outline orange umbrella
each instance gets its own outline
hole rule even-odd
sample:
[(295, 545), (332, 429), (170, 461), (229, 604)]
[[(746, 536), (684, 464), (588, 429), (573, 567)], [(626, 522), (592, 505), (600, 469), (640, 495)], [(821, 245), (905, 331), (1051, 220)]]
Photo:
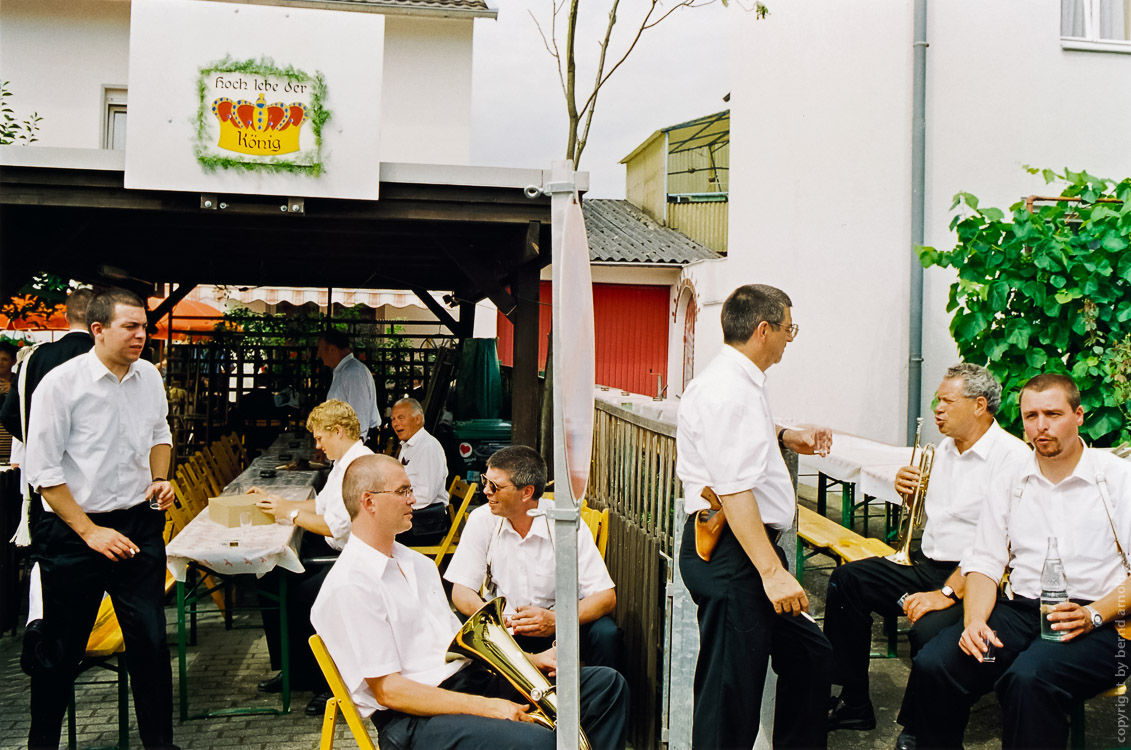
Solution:
[[(174, 338), (178, 340), (186, 340), (188, 336), (179, 332), (212, 332), (216, 323), (223, 318), (223, 312), (205, 303), (192, 300), (183, 300), (174, 306), (172, 313), (174, 318)], [(166, 315), (157, 321), (157, 331), (151, 337), (163, 339), (168, 338), (168, 316)], [(150, 297), (148, 301), (149, 309), (154, 310), (163, 302), (164, 298)]]

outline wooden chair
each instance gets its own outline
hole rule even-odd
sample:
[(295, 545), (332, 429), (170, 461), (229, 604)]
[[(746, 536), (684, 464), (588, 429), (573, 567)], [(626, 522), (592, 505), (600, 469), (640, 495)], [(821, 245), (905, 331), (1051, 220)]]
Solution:
[(248, 459), (245, 448), (240, 438), (236, 432), (234, 432), (226, 436), (226, 444), (232, 456), (235, 460), (235, 465), (238, 473), (246, 468), (248, 463)]
[(198, 482), (202, 485), (209, 497), (219, 496), (223, 487), (228, 483), (220, 475), (214, 466), (206, 459), (201, 451), (196, 451), (186, 462), (194, 473)]
[(326, 702), (320, 745), (320, 750), (332, 750), (334, 737), (338, 711), (342, 714), (360, 750), (378, 750), (369, 732), (369, 727), (358, 711), (336, 665), (318, 634), (309, 637), (308, 641), (323, 674), (331, 690), (333, 697)]
[(580, 509), (581, 520), (587, 525), (593, 536), (596, 545), (603, 559), (605, 559), (609, 533), (609, 509), (598, 510), (589, 506), (587, 502), (583, 500)]
[[(124, 638), (109, 595), (104, 596), (85, 650), (80, 672), (99, 667), (116, 673), (118, 690), (118, 750), (127, 750), (129, 742), (129, 699), (128, 678)], [(68, 749), (75, 750), (77, 739), (75, 695), (73, 687), (68, 710)], [(116, 657), (115, 664), (110, 666), (109, 661)], [(100, 682), (96, 680), (89, 684)]]
[(453, 480), (449, 490), (450, 501), (447, 507), (452, 518), (450, 529), (439, 545), (417, 546), (411, 548), (427, 556), (434, 556), (437, 567), (441, 565), (445, 556), (454, 550), (459, 540), (459, 535), (466, 518), (470, 502), (475, 495), (478, 487), (477, 483), (467, 483), (458, 476)]
[(216, 450), (216, 443), (211, 447), (204, 446), (198, 453), (208, 470), (214, 478), (217, 485), (217, 489), (221, 490), (234, 479), (238, 473), (227, 456)]

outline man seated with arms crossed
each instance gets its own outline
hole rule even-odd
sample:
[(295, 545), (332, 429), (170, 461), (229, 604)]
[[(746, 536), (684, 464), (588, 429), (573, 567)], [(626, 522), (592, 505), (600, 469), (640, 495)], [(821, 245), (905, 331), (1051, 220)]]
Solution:
[[(971, 552), (961, 562), (966, 578), (964, 622), (945, 629), (916, 656), (907, 688), (920, 748), (960, 747), (973, 702), (993, 689), (1003, 710), (1002, 748), (1064, 748), (1068, 741), (1070, 705), (1116, 685), (1124, 675), (1122, 640), (1112, 622), (1126, 617), (1129, 574), (1125, 554), (1131, 535), (1131, 464), (1110, 454), (1087, 448), (1078, 434), (1084, 418), (1078, 388), (1068, 376), (1047, 373), (1031, 379), (1020, 392), (1020, 410), (1026, 434), (1036, 449), (1032, 459), (995, 479)], [(1064, 637), (1060, 642), (1042, 639), (1041, 576), (1051, 538), (1057, 538), (1069, 597), (1046, 616), (1052, 630)], [(1010, 589), (1008, 596), (998, 596), (999, 582), (1008, 570)], [(984, 660), (988, 641), (996, 647), (996, 661)]]
[(415, 492), (413, 528), (404, 534), (399, 541), (410, 546), (438, 545), (450, 528), (451, 520), (448, 510), (449, 496), (447, 490), (448, 466), (443, 448), (437, 439), (424, 428), (424, 413), (420, 402), (413, 398), (402, 398), (393, 405), (391, 420), (392, 427), (401, 444), (399, 458), (409, 477)]
[[(372, 716), (382, 750), (461, 748), (522, 749), (555, 747), (555, 734), (531, 720), (523, 697), (480, 665), (461, 659), (445, 662), (447, 647), (461, 626), (448, 605), (437, 569), (431, 560), (394, 541), (397, 534), (411, 526), (413, 491), (403, 467), (392, 457), (377, 455), (357, 458), (346, 471), (342, 494), (353, 522), (352, 535), (327, 578), (312, 611), (312, 621), (337, 666), (362, 716)], [(624, 748), (629, 694), (623, 678), (610, 668), (581, 669), (581, 723), (595, 750)], [(553, 650), (530, 657), (539, 668), (552, 673), (555, 663)]]
[[(868, 674), (873, 612), (886, 616), (908, 615), (913, 625), (909, 635), (912, 658), (937, 632), (961, 619), (961, 607), (954, 606), (964, 595), (965, 580), (957, 565), (971, 546), (992, 479), (1030, 456), (1030, 450), (996, 423), (995, 416), (1001, 404), (1001, 385), (985, 368), (964, 362), (949, 368), (936, 393), (935, 422), (944, 437), (936, 450), (926, 498), (926, 520), (920, 549), (912, 552), (913, 567), (900, 565), (878, 556), (836, 567), (828, 582), (824, 631), (834, 649), (834, 683), (843, 687), (829, 715), (829, 729), (872, 730), (877, 724), (870, 699)], [(897, 474), (895, 488), (910, 501), (919, 484), (919, 467), (905, 465)], [(911, 747), (914, 730), (905, 711), (899, 718), (906, 728), (896, 747)], [(902, 608), (896, 603), (905, 593), (909, 593)]]
[[(478, 595), (485, 581), (489, 582), (487, 597), (504, 596), (508, 602), (507, 623), (513, 630), (517, 642), (528, 651), (548, 649), (554, 640), (556, 584), (554, 540), (546, 511), (553, 503), (541, 498), (547, 481), (547, 467), (541, 456), (529, 446), (512, 446), (496, 452), (488, 459), (483, 488), (489, 502), (471, 513), (445, 577), (452, 584), (453, 605), (466, 616), (472, 614), (485, 603)], [(578, 533), (578, 565), (580, 641), (580, 659), (590, 666), (609, 666), (621, 671), (623, 639), (610, 615), (616, 606), (615, 587), (590, 533), (583, 526)], [(541, 515), (529, 515), (536, 509)]]

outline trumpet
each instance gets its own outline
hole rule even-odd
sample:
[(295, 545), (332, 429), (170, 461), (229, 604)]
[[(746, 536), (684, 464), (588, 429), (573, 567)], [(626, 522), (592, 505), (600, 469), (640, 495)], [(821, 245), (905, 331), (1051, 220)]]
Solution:
[(912, 454), (911, 464), (916, 465), (916, 454), (919, 454), (918, 467), (920, 474), (919, 483), (909, 499), (901, 508), (901, 512), (897, 544), (898, 548), (894, 554), (888, 555), (885, 559), (902, 566), (910, 566), (914, 564), (910, 555), (910, 548), (913, 536), (925, 521), (925, 501), (936, 447), (931, 443), (919, 449), (923, 418), (918, 418), (917, 427)]
[[(467, 620), (449, 645), (446, 661), (469, 658), (477, 660), (505, 679), (534, 706), (529, 715), (538, 723), (552, 731), (555, 727), (558, 709), (557, 704), (556, 687), (530, 660), (507, 630), (503, 622), (505, 597), (497, 597), (484, 605)], [(592, 750), (591, 745), (583, 730), (579, 729), (579, 750)]]

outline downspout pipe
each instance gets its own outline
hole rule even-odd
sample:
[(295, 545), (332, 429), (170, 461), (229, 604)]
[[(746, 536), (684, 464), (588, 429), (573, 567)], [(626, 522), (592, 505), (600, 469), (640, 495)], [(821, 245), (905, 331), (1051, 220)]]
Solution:
[(911, 214), (909, 308), (908, 394), (906, 430), (908, 445), (912, 443), (916, 430), (917, 418), (920, 414), (922, 394), (924, 271), (914, 247), (924, 243), (925, 209), (926, 73), (928, 0), (914, 0), (913, 43), (913, 93), (911, 167)]

